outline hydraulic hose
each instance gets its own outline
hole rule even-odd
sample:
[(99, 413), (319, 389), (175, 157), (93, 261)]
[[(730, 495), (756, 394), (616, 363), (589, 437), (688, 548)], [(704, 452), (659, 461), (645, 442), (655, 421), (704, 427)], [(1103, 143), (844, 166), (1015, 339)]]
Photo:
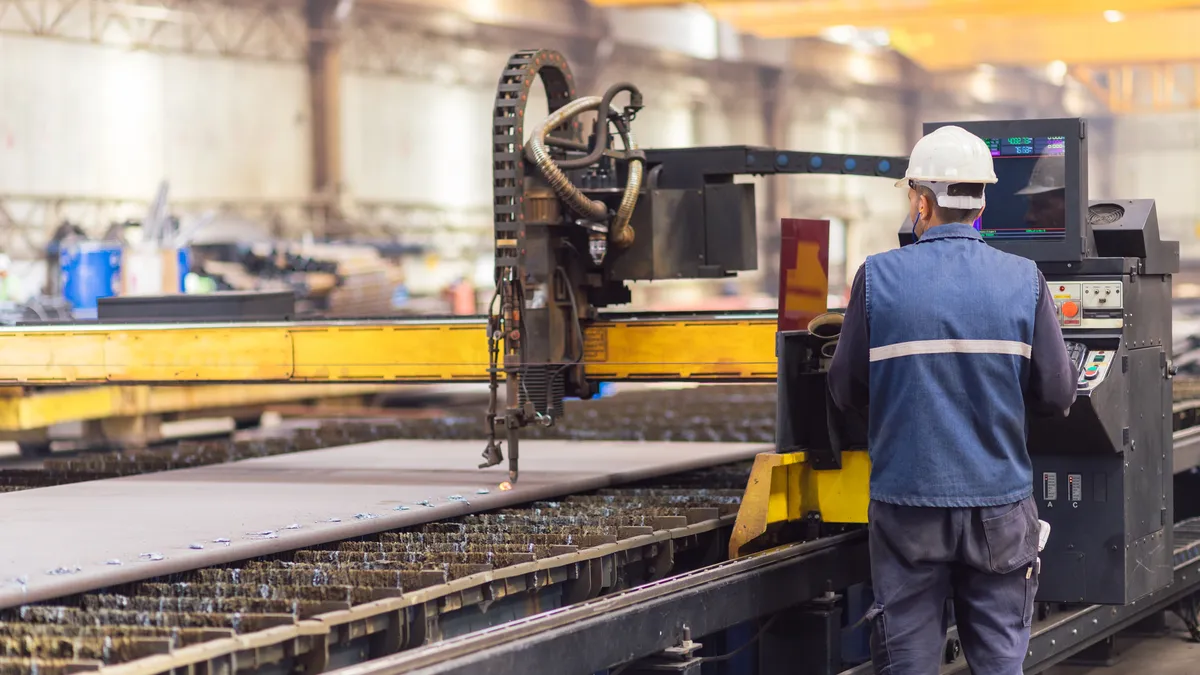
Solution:
[[(568, 120), (584, 112), (600, 109), (604, 100), (599, 97), (586, 97), (572, 101), (549, 116), (533, 130), (525, 154), (537, 167), (552, 189), (573, 211), (586, 218), (597, 220), (605, 219), (608, 214), (607, 206), (602, 202), (588, 198), (574, 185), (550, 155), (546, 143), (546, 137), (550, 130), (562, 125)], [(638, 198), (643, 176), (643, 162), (639, 159), (631, 159), (628, 169), (626, 186), (616, 216), (611, 234), (611, 242), (618, 247), (628, 247), (634, 240), (635, 233), (629, 224)], [(637, 146), (630, 130), (621, 128), (626, 150), (635, 150)]]
[[(599, 109), (605, 111), (605, 115), (598, 115), (593, 127), (593, 135), (596, 145), (585, 157), (564, 160), (558, 163), (560, 167), (566, 169), (576, 169), (585, 168), (598, 162), (608, 148), (609, 136), (607, 132), (608, 119), (606, 115), (610, 110), (612, 101), (620, 92), (629, 92), (631, 104), (639, 109), (642, 105), (642, 96), (637, 87), (630, 83), (623, 82), (611, 86), (603, 96)], [(629, 131), (621, 118), (617, 116), (616, 121), (620, 133), (624, 137)]]

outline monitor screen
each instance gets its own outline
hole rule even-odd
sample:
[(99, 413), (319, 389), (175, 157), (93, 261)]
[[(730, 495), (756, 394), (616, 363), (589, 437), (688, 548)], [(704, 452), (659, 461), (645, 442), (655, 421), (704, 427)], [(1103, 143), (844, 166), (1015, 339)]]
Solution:
[(986, 209), (974, 225), (986, 239), (1031, 240), (1062, 240), (1066, 233), (1066, 140), (1063, 136), (1035, 137), (983, 138), (991, 150), (998, 183), (986, 187)]

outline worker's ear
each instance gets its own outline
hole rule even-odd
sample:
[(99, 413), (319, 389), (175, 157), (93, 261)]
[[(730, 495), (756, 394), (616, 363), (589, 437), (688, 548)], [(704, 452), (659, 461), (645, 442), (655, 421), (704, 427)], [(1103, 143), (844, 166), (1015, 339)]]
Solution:
[(926, 194), (920, 194), (918, 198), (918, 222), (927, 221), (931, 219), (933, 210), (933, 203)]

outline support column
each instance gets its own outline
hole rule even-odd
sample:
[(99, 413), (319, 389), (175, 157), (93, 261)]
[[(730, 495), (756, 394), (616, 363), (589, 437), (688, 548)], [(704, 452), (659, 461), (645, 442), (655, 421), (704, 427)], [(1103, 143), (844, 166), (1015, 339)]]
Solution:
[[(790, 176), (770, 176), (766, 181), (764, 217), (766, 229), (764, 234), (760, 229), (759, 269), (762, 273), (761, 282), (762, 290), (773, 296), (779, 293), (779, 252), (781, 243), (780, 222), (782, 218), (794, 216), (789, 212), (791, 208)], [(760, 71), (760, 86), (762, 93), (762, 116), (765, 133), (765, 145), (778, 150), (787, 149), (787, 132), (789, 123), (787, 98), (790, 79), (786, 71), (772, 67), (762, 67)]]
[(307, 0), (306, 11), (309, 38), (308, 69), (310, 88), (310, 107), (312, 123), (312, 194), (316, 204), (314, 219), (318, 224), (316, 235), (333, 234), (342, 224), (339, 200), (343, 185), (341, 127), (341, 39), (337, 14), (338, 0)]

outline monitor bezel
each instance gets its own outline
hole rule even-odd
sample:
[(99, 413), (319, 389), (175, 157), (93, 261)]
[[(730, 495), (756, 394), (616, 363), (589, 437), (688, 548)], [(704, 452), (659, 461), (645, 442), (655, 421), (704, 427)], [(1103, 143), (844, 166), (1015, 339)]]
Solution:
[(1065, 138), (1066, 180), (1066, 216), (1064, 237), (1060, 240), (1026, 240), (988, 239), (988, 244), (998, 249), (1040, 262), (1078, 262), (1093, 255), (1094, 241), (1087, 219), (1088, 199), (1088, 149), (1085, 120), (1081, 118), (945, 122), (928, 122), (924, 124), (924, 133), (928, 134), (940, 127), (958, 126), (981, 138), (1038, 137), (1061, 136)]

